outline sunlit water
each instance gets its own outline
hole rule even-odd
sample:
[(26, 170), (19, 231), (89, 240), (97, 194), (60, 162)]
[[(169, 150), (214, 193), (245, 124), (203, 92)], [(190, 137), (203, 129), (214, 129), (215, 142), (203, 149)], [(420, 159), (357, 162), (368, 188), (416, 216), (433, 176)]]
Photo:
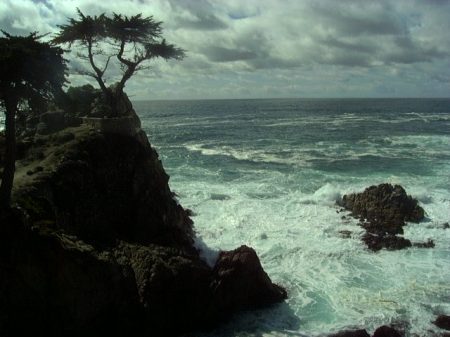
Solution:
[[(287, 303), (269, 309), (240, 314), (230, 323), (201, 336), (313, 336), (350, 327), (366, 327), (370, 333), (379, 325), (394, 323), (404, 326), (409, 336), (415, 333), (425, 337), (435, 328), (431, 322), (439, 312), (450, 314), (450, 229), (444, 229), (442, 225), (450, 220), (450, 100), (249, 100), (213, 101), (134, 102), (152, 144), (157, 148), (166, 170), (171, 175), (170, 186), (179, 196), (181, 204), (195, 212), (194, 220), (198, 238), (213, 250), (232, 249), (244, 244), (254, 247), (265, 269), (273, 280), (286, 288), (289, 295)], [(435, 240), (435, 249), (414, 248), (398, 251), (383, 251), (376, 253), (367, 250), (360, 240), (361, 231), (355, 220), (338, 214), (335, 200), (345, 193), (354, 192), (382, 182), (398, 183), (419, 200), (427, 213), (427, 219), (419, 224), (408, 224), (404, 236), (413, 241)], [(352, 238), (346, 239), (339, 237), (339, 230), (352, 230)], [(215, 255), (209, 251), (204, 253), (210, 258)]]

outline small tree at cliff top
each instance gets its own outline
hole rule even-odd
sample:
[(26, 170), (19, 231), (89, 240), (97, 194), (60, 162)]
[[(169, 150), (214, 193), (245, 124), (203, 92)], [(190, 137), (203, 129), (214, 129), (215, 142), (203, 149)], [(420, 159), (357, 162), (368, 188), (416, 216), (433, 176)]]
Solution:
[[(104, 14), (97, 16), (86, 16), (77, 8), (78, 19), (70, 19), (68, 24), (59, 26), (60, 31), (54, 39), (55, 43), (71, 45), (77, 43), (85, 51), (77, 55), (88, 62), (93, 71), (79, 72), (93, 77), (99, 85), (110, 107), (112, 116), (118, 115), (117, 102), (121, 97), (126, 83), (136, 72), (145, 68), (145, 61), (160, 58), (167, 60), (172, 59), (183, 59), (184, 51), (167, 42), (162, 37), (161, 22), (157, 22), (151, 17), (142, 17), (142, 13), (130, 17), (113, 13), (112, 18)], [(121, 67), (122, 75), (114, 90), (108, 87), (105, 81), (105, 75), (111, 60), (115, 55)]]
[(0, 103), (3, 107), (5, 112), (5, 143), (6, 143), (3, 172), (1, 177), (0, 194), (0, 210), (9, 205), (15, 170), (16, 146), (16, 117), (20, 103), (28, 103), (36, 99), (49, 98), (56, 92), (61, 90), (66, 81), (66, 66), (62, 49), (38, 40), (42, 37), (33, 32), (27, 36), (14, 36), (2, 31), (4, 36), (0, 38)]

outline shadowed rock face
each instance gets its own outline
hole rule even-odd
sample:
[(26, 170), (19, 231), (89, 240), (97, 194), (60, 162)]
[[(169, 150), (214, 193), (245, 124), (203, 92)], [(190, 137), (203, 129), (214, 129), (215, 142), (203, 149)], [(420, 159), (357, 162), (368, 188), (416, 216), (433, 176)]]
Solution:
[(439, 315), (435, 321), (434, 324), (440, 328), (442, 329), (449, 330), (450, 330), (450, 316), (446, 315)]
[(398, 331), (391, 327), (387, 326), (381, 326), (374, 331), (373, 337), (402, 337), (402, 336)]
[[(208, 328), (227, 318), (237, 310), (273, 304), (287, 298), (284, 289), (272, 283), (262, 268), (256, 253), (250, 248), (244, 246), (230, 252), (222, 252), (216, 266), (211, 268), (199, 258), (198, 252), (192, 247), (193, 237), (192, 223), (187, 212), (178, 204), (168, 185), (169, 178), (162, 167), (157, 154), (142, 132), (132, 136), (94, 132), (83, 127), (70, 130), (75, 135), (61, 142), (58, 133), (34, 141), (24, 153), (24, 160), (19, 161), (14, 199), (21, 208), (0, 214), (0, 336), (21, 335), (71, 336), (132, 335), (172, 336), (195, 329)], [(37, 165), (32, 154), (39, 152), (39, 170), (31, 169)]]
[(169, 246), (183, 247), (188, 250), (192, 247), (192, 222), (185, 211), (174, 199), (168, 185), (169, 178), (159, 161), (157, 153), (153, 150), (142, 132), (135, 137), (118, 134), (106, 134), (95, 132), (83, 134), (77, 139), (58, 148), (62, 151), (54, 158), (54, 167), (50, 168), (44, 167), (43, 172), (34, 178), (34, 183), (15, 192), (15, 200), (24, 208), (33, 208), (29, 211), (33, 223), (45, 223), (54, 230), (61, 230), (92, 244), (114, 245), (117, 239), (125, 240), (134, 243), (147, 244), (151, 243)]
[(410, 240), (394, 235), (390, 234), (380, 233), (375, 234), (370, 232), (366, 232), (362, 237), (362, 240), (371, 250), (376, 251), (380, 250), (384, 248), (388, 250), (397, 250), (413, 246)]
[(366, 330), (362, 329), (358, 329), (360, 330), (346, 330), (338, 332), (334, 334), (329, 335), (328, 337), (370, 337)]
[[(220, 306), (232, 311), (241, 306), (250, 307), (261, 307), (282, 301), (287, 298), (287, 292), (281, 287), (272, 283), (270, 279), (263, 269), (257, 256), (255, 251), (251, 248), (246, 246), (242, 246), (232, 251), (221, 252), (214, 268), (214, 273), (215, 277), (212, 286), (215, 295), (220, 302)], [(232, 297), (228, 296), (231, 293), (235, 295)]]
[[(352, 215), (360, 219), (360, 224), (367, 231), (362, 237), (362, 239), (369, 249), (376, 251), (384, 248), (390, 250), (395, 250), (410, 247), (413, 245), (410, 241), (402, 237), (397, 236), (397, 234), (403, 234), (403, 226), (405, 226), (407, 221), (412, 222), (420, 222), (424, 217), (424, 212), (423, 208), (419, 206), (417, 200), (406, 194), (406, 192), (400, 185), (383, 184), (376, 186), (372, 186), (359, 193), (344, 195), (342, 199), (338, 204), (348, 210), (351, 211)], [(415, 243), (414, 246), (425, 248), (435, 247), (433, 241), (429, 240), (428, 242), (422, 243)]]

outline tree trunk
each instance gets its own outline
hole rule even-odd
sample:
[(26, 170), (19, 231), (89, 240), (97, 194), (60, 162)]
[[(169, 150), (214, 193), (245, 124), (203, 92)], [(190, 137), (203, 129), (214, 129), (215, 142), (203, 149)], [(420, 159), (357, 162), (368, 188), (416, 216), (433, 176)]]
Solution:
[(6, 109), (5, 113), (6, 117), (5, 122), (5, 141), (6, 147), (4, 165), (0, 188), (0, 209), (2, 209), (10, 206), (11, 196), (15, 170), (16, 148), (16, 136), (15, 117), (17, 109), (18, 101), (15, 97), (11, 97), (6, 94), (5, 101), (5, 105)]

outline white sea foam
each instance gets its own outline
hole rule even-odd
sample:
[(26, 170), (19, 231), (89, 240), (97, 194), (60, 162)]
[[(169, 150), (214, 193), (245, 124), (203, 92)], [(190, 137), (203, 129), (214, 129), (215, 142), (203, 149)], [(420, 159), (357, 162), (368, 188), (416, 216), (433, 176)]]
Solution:
[[(274, 312), (258, 313), (258, 321), (278, 331), (277, 324), (288, 316), (298, 317), (300, 321), (293, 325), (298, 334), (314, 335), (324, 331), (333, 331), (350, 326), (364, 326), (370, 329), (389, 322), (407, 320), (415, 323), (410, 332), (425, 331), (430, 328), (428, 323), (439, 310), (450, 310), (445, 299), (449, 292), (450, 266), (448, 261), (450, 241), (450, 232), (437, 225), (448, 218), (450, 193), (446, 191), (426, 191), (420, 186), (410, 186), (409, 191), (425, 194), (428, 198), (425, 207), (431, 223), (411, 224), (405, 227), (405, 236), (413, 241), (435, 240), (437, 248), (430, 250), (414, 248), (402, 251), (373, 253), (365, 249), (359, 238), (362, 232), (355, 219), (348, 217), (341, 219), (342, 213), (337, 215), (334, 201), (343, 193), (362, 190), (369, 182), (344, 186), (328, 183), (309, 193), (302, 192), (301, 186), (291, 186), (289, 194), (273, 191), (273, 197), (269, 199), (254, 198), (248, 195), (265, 193), (277, 184), (279, 177), (266, 177), (262, 181), (242, 180), (237, 184), (215, 182), (208, 185), (214, 192), (229, 195), (228, 199), (218, 200), (196, 193), (205, 187), (195, 182), (183, 182), (184, 193), (182, 203), (188, 207), (194, 207), (198, 215), (195, 219), (197, 229), (205, 243), (216, 251), (220, 249), (232, 249), (241, 244), (248, 244), (256, 249), (266, 270), (274, 280), (287, 288), (289, 295), (288, 303), (291, 310)], [(239, 327), (243, 328), (256, 318), (250, 313), (238, 320)], [(342, 239), (338, 232), (344, 229), (353, 231), (352, 238)], [(293, 336), (292, 331), (272, 333), (266, 336)], [(230, 336), (225, 329), (214, 332), (213, 336)], [(404, 182), (399, 178), (391, 177), (392, 182)], [(241, 336), (254, 336), (246, 332)], [(308, 204), (305, 200), (314, 201)]]
[[(265, 310), (240, 314), (229, 324), (207, 333), (195, 333), (195, 336), (313, 336), (350, 327), (366, 327), (370, 333), (378, 326), (395, 322), (406, 322), (408, 334), (427, 335), (437, 314), (450, 312), (450, 232), (443, 224), (450, 221), (450, 137), (445, 129), (450, 119), (449, 113), (417, 114), (367, 114), (351, 113), (338, 116), (309, 113), (286, 115), (279, 108), (258, 119), (255, 115), (237, 114), (235, 129), (242, 127), (242, 121), (251, 121), (248, 129), (234, 133), (232, 125), (216, 123), (224, 116), (213, 113), (210, 120), (199, 120), (209, 133), (190, 136), (185, 140), (170, 128), (171, 123), (155, 125), (161, 140), (163, 161), (171, 176), (171, 187), (179, 194), (181, 204), (195, 211), (195, 226), (198, 236), (196, 244), (205, 260), (212, 264), (219, 250), (233, 249), (242, 244), (253, 246), (260, 257), (262, 265), (273, 280), (287, 288), (289, 296), (286, 304)], [(433, 239), (437, 247), (431, 249), (412, 248), (400, 251), (383, 251), (376, 253), (368, 251), (360, 239), (363, 232), (357, 221), (334, 204), (344, 194), (362, 191), (365, 187), (386, 182), (403, 185), (408, 193), (417, 198), (426, 211), (426, 220), (418, 224), (407, 224), (404, 236), (415, 243)], [(419, 123), (429, 128), (431, 124), (443, 128), (435, 132), (406, 132), (404, 127)], [(190, 127), (201, 125), (192, 120), (172, 120), (178, 132), (191, 132)], [(362, 129), (370, 132), (352, 138), (347, 136)], [(341, 230), (351, 230), (350, 238), (341, 238)], [(318, 126), (321, 131), (316, 134), (307, 131)], [(385, 126), (388, 122), (390, 129), (398, 127), (394, 132), (387, 132)]]
[(278, 151), (267, 151), (267, 149), (248, 149), (241, 147), (239, 148), (231, 146), (225, 146), (217, 145), (213, 146), (204, 144), (186, 144), (185, 148), (192, 152), (199, 152), (203, 155), (208, 156), (224, 156), (233, 158), (237, 160), (245, 161), (249, 161), (257, 163), (268, 163), (279, 164), (296, 165), (304, 167), (310, 165), (307, 160), (315, 159), (313, 156), (307, 156), (303, 153), (291, 154), (293, 155), (285, 157), (285, 152), (281, 149)]
[(200, 236), (196, 236), (194, 243), (194, 246), (199, 252), (200, 257), (212, 268), (215, 264), (217, 260), (219, 253), (219, 251), (211, 248), (207, 246), (201, 238)]

